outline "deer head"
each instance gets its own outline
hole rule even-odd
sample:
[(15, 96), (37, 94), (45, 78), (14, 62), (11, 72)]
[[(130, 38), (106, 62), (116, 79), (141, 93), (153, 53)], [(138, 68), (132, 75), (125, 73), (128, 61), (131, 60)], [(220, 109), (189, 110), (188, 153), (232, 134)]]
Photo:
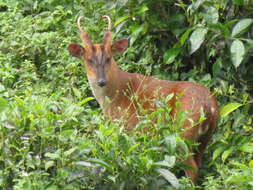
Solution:
[(104, 36), (103, 43), (99, 44), (93, 44), (87, 32), (82, 29), (80, 25), (81, 18), (83, 17), (79, 17), (77, 21), (77, 25), (80, 32), (80, 36), (83, 43), (83, 45), (75, 44), (70, 44), (68, 47), (70, 54), (75, 57), (83, 57), (85, 69), (90, 82), (95, 83), (98, 87), (102, 88), (106, 86), (110, 80), (113, 71), (115, 70), (112, 68), (116, 66), (115, 60), (114, 62), (113, 55), (116, 53), (123, 53), (128, 46), (128, 39), (122, 39), (112, 43), (112, 33), (111, 31), (112, 27), (110, 17), (105, 14), (102, 18), (107, 19), (108, 23), (108, 27), (106, 32)]

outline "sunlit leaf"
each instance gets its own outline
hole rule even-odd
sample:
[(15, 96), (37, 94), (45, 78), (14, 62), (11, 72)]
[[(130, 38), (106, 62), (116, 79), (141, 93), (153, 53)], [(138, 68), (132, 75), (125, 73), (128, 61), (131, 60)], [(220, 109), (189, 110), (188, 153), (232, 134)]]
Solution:
[(54, 166), (54, 161), (47, 161), (45, 164), (45, 170), (49, 170), (47, 169), (51, 167)]
[(246, 183), (252, 181), (253, 181), (253, 177), (249, 175), (244, 174), (240, 175), (241, 174), (237, 175), (229, 176), (226, 181), (228, 183)]
[(78, 147), (74, 147), (64, 152), (64, 156), (70, 156), (73, 152), (74, 154), (74, 152), (77, 148)]
[(240, 34), (241, 34), (253, 23), (253, 19), (245, 18), (247, 19), (243, 19), (238, 22), (233, 28), (231, 36), (234, 37), (235, 37)]
[(238, 148), (241, 150), (241, 151), (251, 153), (253, 152), (253, 143), (246, 143), (242, 145)]
[(176, 161), (176, 157), (174, 156), (170, 156), (166, 155), (164, 160), (162, 161), (160, 161), (153, 164), (156, 166), (165, 166), (169, 168), (173, 167), (174, 166)]
[(92, 163), (96, 163), (99, 164), (99, 165), (104, 167), (111, 171), (112, 171), (112, 170), (111, 166), (104, 161), (99, 159), (93, 158), (89, 159), (88, 161)]
[(138, 37), (143, 31), (144, 30), (144, 26), (142, 25), (134, 27), (133, 31), (132, 29), (132, 34), (130, 40), (130, 46), (134, 44), (134, 43)]
[(189, 30), (188, 28), (180, 38), (178, 42), (174, 45), (174, 48), (177, 48), (182, 46), (186, 43), (185, 42), (188, 38), (193, 29), (194, 28), (189, 28)]
[(129, 18), (131, 17), (128, 15), (121, 17), (116, 20), (114, 24), (114, 27), (118, 26), (119, 24), (123, 22)]
[(230, 148), (224, 151), (221, 157), (223, 162), (226, 160), (229, 155), (233, 153), (234, 149), (234, 147), (230, 147)]
[(231, 54), (231, 58), (233, 63), (235, 67), (238, 67), (241, 63), (244, 57), (245, 51), (245, 49), (243, 43), (239, 40), (238, 39), (234, 41), (233, 42), (230, 49)]
[(198, 50), (201, 45), (205, 39), (205, 36), (208, 30), (205, 28), (197, 28), (191, 35), (189, 41), (190, 39), (191, 48), (191, 52), (190, 52), (191, 54), (195, 52), (197, 50)]
[(61, 158), (60, 154), (58, 153), (60, 152), (51, 153), (47, 152), (49, 153), (45, 153), (45, 156), (50, 158), (54, 160)]
[(206, 22), (210, 24), (214, 24), (218, 22), (219, 18), (219, 14), (217, 9), (216, 8), (212, 6), (209, 6), (205, 9), (207, 9), (206, 13), (203, 14), (203, 16)]
[(137, 13), (140, 14), (149, 10), (149, 8), (145, 5), (141, 6), (138, 10)]
[(7, 100), (3, 98), (0, 97), (0, 112), (4, 110), (6, 108), (8, 104), (7, 105)]
[(170, 63), (174, 62), (175, 58), (177, 57), (181, 50), (180, 48), (172, 48), (168, 50), (167, 50), (164, 55), (163, 58), (165, 64), (172, 64)]
[(220, 116), (223, 117), (227, 116), (229, 114), (243, 105), (244, 104), (236, 103), (230, 103), (226, 105), (221, 108), (220, 112)]
[(90, 101), (94, 100), (94, 98), (92, 97), (88, 97), (86, 98), (76, 104), (80, 106), (81, 106), (85, 104)]
[(77, 165), (79, 165), (87, 167), (94, 167), (94, 165), (89, 162), (83, 161), (78, 161), (74, 163)]
[(177, 178), (173, 173), (166, 169), (160, 168), (161, 169), (156, 169), (156, 171), (166, 179), (171, 185), (177, 189), (179, 188), (179, 182)]
[(214, 160), (228, 147), (224, 146), (220, 146), (216, 149), (215, 150), (213, 154), (212, 160)]

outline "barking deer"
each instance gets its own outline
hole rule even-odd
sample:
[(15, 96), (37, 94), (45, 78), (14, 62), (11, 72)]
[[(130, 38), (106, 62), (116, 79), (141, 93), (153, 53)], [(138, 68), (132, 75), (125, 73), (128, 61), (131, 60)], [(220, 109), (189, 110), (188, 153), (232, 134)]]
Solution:
[[(75, 57), (82, 57), (84, 60), (84, 65), (90, 86), (95, 97), (99, 103), (105, 115), (114, 120), (121, 120), (128, 131), (135, 127), (139, 120), (140, 106), (149, 112), (155, 111), (156, 107), (153, 102), (160, 96), (167, 96), (170, 94), (174, 94), (173, 98), (166, 103), (172, 108), (171, 116), (175, 116), (178, 111), (187, 111), (189, 120), (184, 121), (184, 130), (182, 137), (198, 143), (197, 150), (186, 159), (184, 163), (191, 167), (184, 170), (186, 174), (193, 182), (196, 182), (198, 170), (201, 164), (201, 160), (205, 149), (217, 124), (218, 116), (218, 107), (216, 99), (207, 88), (197, 83), (185, 81), (168, 81), (146, 76), (136, 73), (125, 72), (118, 67), (113, 57), (114, 53), (123, 53), (128, 47), (128, 39), (122, 39), (112, 43), (111, 19), (106, 15), (102, 17), (108, 20), (108, 28), (104, 36), (103, 43), (99, 44), (93, 44), (87, 32), (82, 29), (80, 25), (80, 21), (82, 17), (79, 17), (77, 23), (83, 45), (75, 44), (70, 44), (68, 47), (70, 54)], [(203, 112), (206, 118), (203, 122), (198, 122)], [(180, 101), (180, 106), (176, 106), (176, 101)], [(192, 121), (197, 124), (192, 127)]]

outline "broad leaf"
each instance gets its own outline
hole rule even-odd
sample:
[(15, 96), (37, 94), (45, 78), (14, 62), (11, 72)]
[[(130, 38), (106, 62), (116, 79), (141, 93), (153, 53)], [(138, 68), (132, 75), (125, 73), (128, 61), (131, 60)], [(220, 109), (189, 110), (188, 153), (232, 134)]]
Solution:
[(82, 161), (78, 161), (74, 163), (77, 165), (79, 165), (87, 167), (94, 167), (96, 166), (90, 163), (91, 162)]
[(108, 169), (109, 171), (113, 171), (111, 166), (104, 161), (99, 159), (93, 158), (92, 158), (87, 161), (89, 162), (99, 164), (99, 165), (104, 167)]
[(212, 159), (214, 160), (228, 147), (226, 146), (221, 146), (219, 147), (214, 151)]
[(227, 116), (228, 114), (232, 112), (244, 104), (236, 103), (230, 103), (221, 108), (220, 112), (220, 116), (223, 117)]
[(139, 14), (141, 14), (149, 10), (149, 9), (145, 4), (139, 8), (137, 12)]
[(232, 43), (230, 51), (231, 51), (231, 55), (232, 61), (235, 67), (238, 67), (241, 63), (244, 57), (245, 51), (245, 49), (243, 43), (239, 40), (234, 40), (236, 41), (232, 41), (234, 42)]
[(156, 171), (164, 177), (171, 185), (177, 189), (179, 188), (179, 183), (177, 177), (171, 172), (169, 170), (160, 168), (161, 169), (156, 169)]
[(164, 166), (170, 168), (174, 166), (176, 161), (176, 157), (174, 156), (170, 156), (166, 155), (164, 160), (162, 161), (157, 162), (152, 165), (159, 166)]
[(226, 160), (229, 155), (233, 153), (234, 149), (234, 147), (230, 147), (230, 148), (224, 151), (221, 157), (223, 162)]
[(253, 19), (245, 18), (247, 19), (243, 19), (238, 22), (233, 28), (231, 36), (234, 37), (238, 35), (243, 33), (253, 22)]
[(198, 50), (201, 45), (205, 39), (205, 36), (208, 30), (205, 28), (197, 28), (191, 35), (190, 37), (191, 51), (190, 53), (192, 54), (193, 53), (197, 50)]
[(144, 26), (142, 25), (137, 26), (133, 27), (132, 32), (131, 38), (130, 41), (130, 46), (133, 45), (133, 44), (141, 33), (144, 31)]
[(0, 112), (4, 110), (7, 106), (8, 104), (6, 99), (0, 97)]
[(220, 72), (222, 65), (222, 59), (220, 58), (218, 58), (214, 64), (212, 66), (212, 70), (214, 77), (218, 76), (218, 75)]
[(184, 33), (180, 38), (180, 40), (173, 46), (176, 48), (180, 47), (184, 45), (186, 40), (188, 39), (188, 37), (192, 31), (193, 29), (194, 28), (190, 28), (188, 29), (184, 32)]
[(208, 24), (213, 24), (217, 23), (219, 18), (219, 14), (217, 9), (211, 6), (209, 6), (208, 5), (207, 10), (205, 14), (203, 14), (203, 16), (205, 20)]
[(114, 24), (114, 27), (118, 26), (118, 25), (127, 19), (131, 17), (128, 15), (126, 16), (124, 16), (117, 19)]
[(55, 165), (54, 161), (47, 161), (45, 164), (45, 170), (49, 170), (47, 169)]
[(241, 151), (251, 153), (253, 152), (253, 143), (246, 143), (241, 146), (239, 148)]
[(165, 64), (172, 64), (170, 63), (174, 62), (175, 58), (177, 57), (181, 50), (180, 48), (172, 48), (168, 50), (167, 50), (164, 55), (163, 58)]

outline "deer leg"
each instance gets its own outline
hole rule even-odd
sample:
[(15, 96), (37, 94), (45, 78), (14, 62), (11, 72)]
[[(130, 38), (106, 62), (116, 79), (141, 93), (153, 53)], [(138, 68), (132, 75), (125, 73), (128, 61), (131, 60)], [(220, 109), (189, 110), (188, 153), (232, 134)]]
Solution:
[(210, 131), (208, 134), (202, 137), (199, 141), (199, 143), (200, 143), (196, 152), (194, 156), (196, 162), (199, 168), (200, 166), (201, 168), (202, 162), (202, 158), (204, 154), (204, 152), (207, 146), (209, 141), (212, 136), (212, 134)]
[(200, 138), (198, 142), (200, 143), (194, 157), (195, 157), (196, 162), (199, 168), (200, 166), (201, 168), (202, 162), (202, 158), (204, 154), (204, 152), (213, 134), (213, 132), (216, 127), (216, 123), (212, 121), (211, 126), (207, 132)]
[(196, 183), (197, 179), (198, 169), (198, 167), (195, 160), (193, 156), (188, 157), (184, 162), (187, 165), (191, 167), (191, 168), (184, 169), (185, 173), (188, 178), (190, 178), (193, 183)]

